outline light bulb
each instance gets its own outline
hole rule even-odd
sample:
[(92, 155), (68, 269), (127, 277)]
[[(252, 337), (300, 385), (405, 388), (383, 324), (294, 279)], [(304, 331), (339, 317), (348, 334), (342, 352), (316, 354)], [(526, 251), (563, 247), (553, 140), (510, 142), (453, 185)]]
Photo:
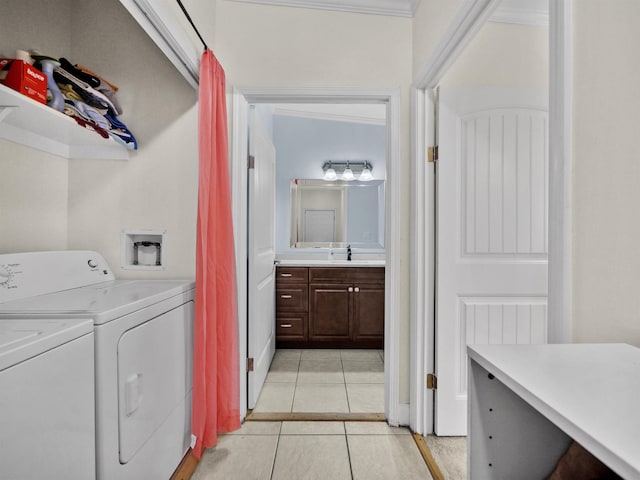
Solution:
[(365, 166), (362, 171), (359, 177), (360, 182), (361, 181), (369, 181), (373, 179), (372, 173), (371, 173), (370, 169), (366, 166)]
[(342, 176), (342, 180), (347, 181), (351, 181), (355, 179), (354, 175), (351, 169), (347, 166), (343, 172)]
[(337, 180), (337, 175), (335, 171), (332, 167), (329, 167), (325, 172), (323, 179), (327, 181)]

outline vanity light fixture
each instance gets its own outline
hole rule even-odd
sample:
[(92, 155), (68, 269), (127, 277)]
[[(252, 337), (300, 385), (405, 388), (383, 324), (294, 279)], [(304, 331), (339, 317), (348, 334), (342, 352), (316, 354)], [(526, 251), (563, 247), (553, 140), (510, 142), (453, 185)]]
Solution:
[(325, 161), (322, 167), (324, 174), (323, 179), (329, 181), (340, 179), (344, 181), (351, 181), (357, 179), (361, 181), (368, 181), (373, 179), (372, 171), (373, 167), (369, 161), (332, 161)]

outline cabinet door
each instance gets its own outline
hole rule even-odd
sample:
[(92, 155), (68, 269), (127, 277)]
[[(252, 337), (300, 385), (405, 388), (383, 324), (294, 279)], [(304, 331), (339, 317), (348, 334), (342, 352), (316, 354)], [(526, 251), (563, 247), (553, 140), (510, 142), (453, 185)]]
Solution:
[(384, 337), (384, 304), (385, 294), (384, 285), (358, 285), (354, 287), (353, 300), (353, 341), (374, 340), (378, 340), (382, 341)]
[(349, 289), (352, 285), (344, 284), (313, 284), (309, 286), (310, 298), (309, 333), (309, 340), (350, 340), (350, 296)]

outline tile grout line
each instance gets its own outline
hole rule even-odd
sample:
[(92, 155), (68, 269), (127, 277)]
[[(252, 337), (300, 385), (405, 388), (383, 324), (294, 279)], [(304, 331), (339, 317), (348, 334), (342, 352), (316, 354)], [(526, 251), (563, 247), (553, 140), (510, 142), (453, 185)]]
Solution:
[(274, 454), (271, 471), (270, 477), (270, 480), (273, 480), (273, 477), (275, 469), (275, 465), (278, 454), (278, 451), (281, 434), (283, 425), (283, 422), (280, 422), (280, 427), (278, 432), (278, 436), (276, 444), (276, 448)]
[(293, 410), (295, 402), (296, 395), (298, 387), (298, 383), (300, 372), (300, 367), (302, 359), (302, 350), (300, 356), (298, 359), (298, 364), (296, 374), (296, 380), (295, 382), (291, 405), (290, 409), (290, 413), (293, 413)]
[[(341, 364), (344, 383), (345, 393), (347, 404), (348, 413), (354, 413), (351, 411), (351, 407), (350, 403), (348, 390), (347, 386), (346, 377), (344, 373), (344, 365), (342, 356), (342, 352), (340, 352), (340, 360)], [(345, 427), (345, 437), (346, 435), (346, 425)]]
[(351, 454), (349, 446), (349, 441), (348, 436), (346, 430), (346, 422), (342, 422), (344, 431), (346, 447), (347, 449), (347, 453), (349, 464), (351, 479), (354, 480), (353, 468), (351, 458)]

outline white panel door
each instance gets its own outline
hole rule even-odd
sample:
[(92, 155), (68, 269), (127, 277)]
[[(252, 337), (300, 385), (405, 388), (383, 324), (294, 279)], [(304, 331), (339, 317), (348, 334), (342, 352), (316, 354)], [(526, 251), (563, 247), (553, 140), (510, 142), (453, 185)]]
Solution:
[(437, 196), (436, 333), (436, 373), (438, 380), (435, 405), (435, 432), (439, 435), (465, 435), (467, 428), (467, 366), (466, 345), (474, 344), (547, 343), (547, 203), (548, 191), (547, 92), (539, 90), (449, 87), (439, 89), (439, 157), (436, 167)]
[(270, 137), (255, 111), (251, 107), (250, 118), (249, 147), (250, 155), (254, 157), (254, 168), (249, 170), (248, 181), (249, 200), (248, 231), (249, 254), (248, 265), (248, 357), (254, 359), (253, 371), (249, 372), (247, 389), (249, 410), (254, 408), (263, 385), (275, 351), (275, 269), (274, 265), (275, 255), (275, 150)]

